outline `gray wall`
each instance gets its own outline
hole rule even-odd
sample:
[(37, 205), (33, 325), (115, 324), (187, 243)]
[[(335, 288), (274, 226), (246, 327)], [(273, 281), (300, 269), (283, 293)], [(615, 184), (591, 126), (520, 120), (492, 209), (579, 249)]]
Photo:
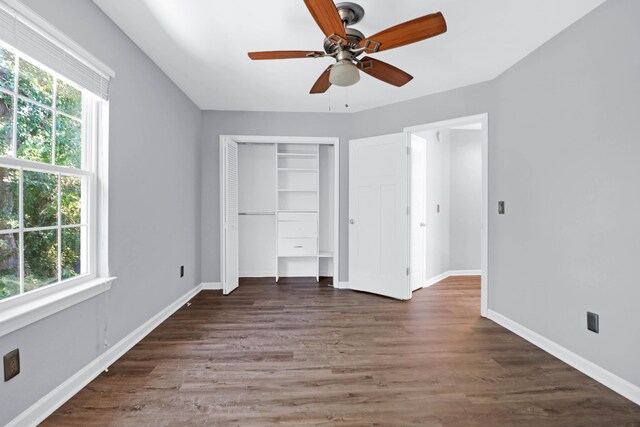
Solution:
[(348, 229), (348, 146), (351, 116), (347, 114), (231, 112), (215, 111), (203, 112), (202, 149), (201, 155), (202, 163), (202, 230), (201, 254), (202, 258), (202, 282), (220, 282), (220, 251), (219, 148), (219, 135), (312, 136), (333, 137), (340, 137), (340, 230), (341, 235), (340, 248), (340, 280), (346, 280), (348, 268), (348, 247), (347, 234), (343, 231)]
[[(640, 258), (640, 190), (639, 144), (640, 124), (640, 29), (637, 22), (640, 6), (638, 0), (613, 0), (606, 3), (501, 77), (495, 93), (495, 109), (491, 118), (491, 207), (499, 200), (507, 200), (507, 215), (491, 217), (490, 270), (492, 285), (490, 296), (491, 308), (640, 386), (640, 323), (637, 318), (640, 289), (636, 281), (635, 266)], [(598, 336), (586, 330), (586, 310), (599, 312), (601, 331)]]
[[(89, 0), (67, 0), (61, 2), (46, 0), (26, 0), (25, 3), (115, 70), (117, 75), (113, 83), (110, 113), (110, 263), (112, 275), (117, 276), (111, 291), (6, 336), (0, 338), (0, 355), (20, 347), (22, 373), (8, 383), (0, 382), (0, 426), (5, 424), (105, 351), (104, 338), (112, 345), (200, 283), (199, 233), (200, 211), (199, 200), (201, 111)], [(186, 277), (179, 280), (179, 265), (185, 265)]]
[(450, 251), (449, 270), (481, 270), (482, 194), (482, 130), (458, 130), (454, 129), (450, 131), (450, 217)]

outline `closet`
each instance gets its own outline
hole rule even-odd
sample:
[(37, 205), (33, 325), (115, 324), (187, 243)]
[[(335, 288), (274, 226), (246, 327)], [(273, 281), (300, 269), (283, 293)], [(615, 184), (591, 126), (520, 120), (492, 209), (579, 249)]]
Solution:
[[(221, 182), (224, 222), (222, 243), (223, 257), (223, 270), (235, 269), (237, 265), (237, 277), (275, 277), (276, 282), (282, 277), (333, 277), (337, 266), (335, 256), (337, 244), (336, 183), (336, 147), (333, 143), (260, 142), (244, 141), (229, 137), (222, 140), (224, 157), (221, 163), (224, 167)], [(235, 275), (233, 271), (226, 271), (223, 277), (232, 282)], [(237, 232), (237, 245), (233, 244), (235, 235)], [(237, 223), (237, 229), (228, 226)], [(237, 250), (237, 264), (234, 259)]]

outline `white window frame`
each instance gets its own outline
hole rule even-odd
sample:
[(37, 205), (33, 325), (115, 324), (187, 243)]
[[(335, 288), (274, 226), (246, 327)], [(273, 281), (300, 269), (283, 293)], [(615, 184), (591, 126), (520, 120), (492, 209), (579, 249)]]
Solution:
[[(0, 166), (20, 170), (19, 229), (3, 230), (2, 234), (18, 234), (20, 239), (20, 294), (0, 301), (0, 337), (92, 297), (109, 290), (114, 278), (109, 276), (108, 261), (108, 146), (109, 102), (75, 84), (38, 61), (24, 54), (6, 43), (0, 42), (0, 46), (9, 50), (16, 55), (14, 91), (4, 89), (0, 91), (14, 97), (12, 156), (0, 156)], [(55, 123), (57, 115), (71, 116), (56, 110), (55, 96), (51, 106), (43, 105), (18, 93), (19, 63), (18, 58), (22, 58), (68, 84), (83, 91), (82, 119), (82, 169), (55, 165)], [(66, 280), (62, 280), (60, 232), (58, 235), (58, 282), (24, 293), (24, 231), (55, 230), (80, 226), (85, 227), (85, 246), (82, 251), (87, 256), (81, 261), (86, 262), (86, 273)], [(58, 174), (58, 205), (61, 193), (60, 176), (72, 176), (81, 178), (83, 188), (81, 224), (62, 226), (60, 214), (56, 225), (51, 227), (23, 228), (23, 191), (22, 174), (24, 170)], [(19, 99), (52, 110), (52, 158), (50, 164), (41, 163), (17, 158), (17, 113)], [(84, 51), (58, 32), (51, 39), (67, 41), (63, 47), (75, 55), (83, 55)], [(51, 26), (43, 21), (40, 26), (49, 32), (53, 31)], [(42, 18), (30, 16), (31, 22)], [(89, 63), (94, 57), (84, 55)], [(115, 74), (107, 70), (112, 78)], [(97, 68), (104, 68), (99, 62)]]

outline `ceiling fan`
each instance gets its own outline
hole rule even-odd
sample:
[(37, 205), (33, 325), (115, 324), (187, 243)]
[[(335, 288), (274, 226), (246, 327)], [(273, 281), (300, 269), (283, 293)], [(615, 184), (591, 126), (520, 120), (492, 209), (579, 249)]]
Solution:
[(366, 38), (360, 31), (350, 27), (364, 18), (364, 10), (360, 5), (349, 2), (334, 4), (332, 0), (303, 0), (311, 14), (326, 37), (324, 41), (324, 51), (279, 51), (249, 52), (249, 57), (253, 60), (332, 57), (336, 60), (336, 64), (331, 65), (323, 72), (310, 91), (311, 94), (325, 93), (332, 85), (343, 86), (351, 86), (360, 80), (359, 70), (387, 83), (399, 87), (404, 85), (414, 78), (411, 75), (385, 62), (365, 56), (360, 58), (365, 53), (370, 54), (399, 47), (420, 41), (445, 33), (448, 27), (441, 12), (424, 16), (392, 27)]

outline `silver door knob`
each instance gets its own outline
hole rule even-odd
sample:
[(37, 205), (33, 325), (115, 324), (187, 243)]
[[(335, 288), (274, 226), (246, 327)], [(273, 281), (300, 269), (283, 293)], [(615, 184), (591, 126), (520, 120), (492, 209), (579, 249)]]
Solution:
[(422, 222), (420, 223), (420, 227), (426, 227), (426, 223)]
[(355, 220), (354, 219), (350, 219), (349, 223), (353, 225), (354, 223), (355, 225)]

